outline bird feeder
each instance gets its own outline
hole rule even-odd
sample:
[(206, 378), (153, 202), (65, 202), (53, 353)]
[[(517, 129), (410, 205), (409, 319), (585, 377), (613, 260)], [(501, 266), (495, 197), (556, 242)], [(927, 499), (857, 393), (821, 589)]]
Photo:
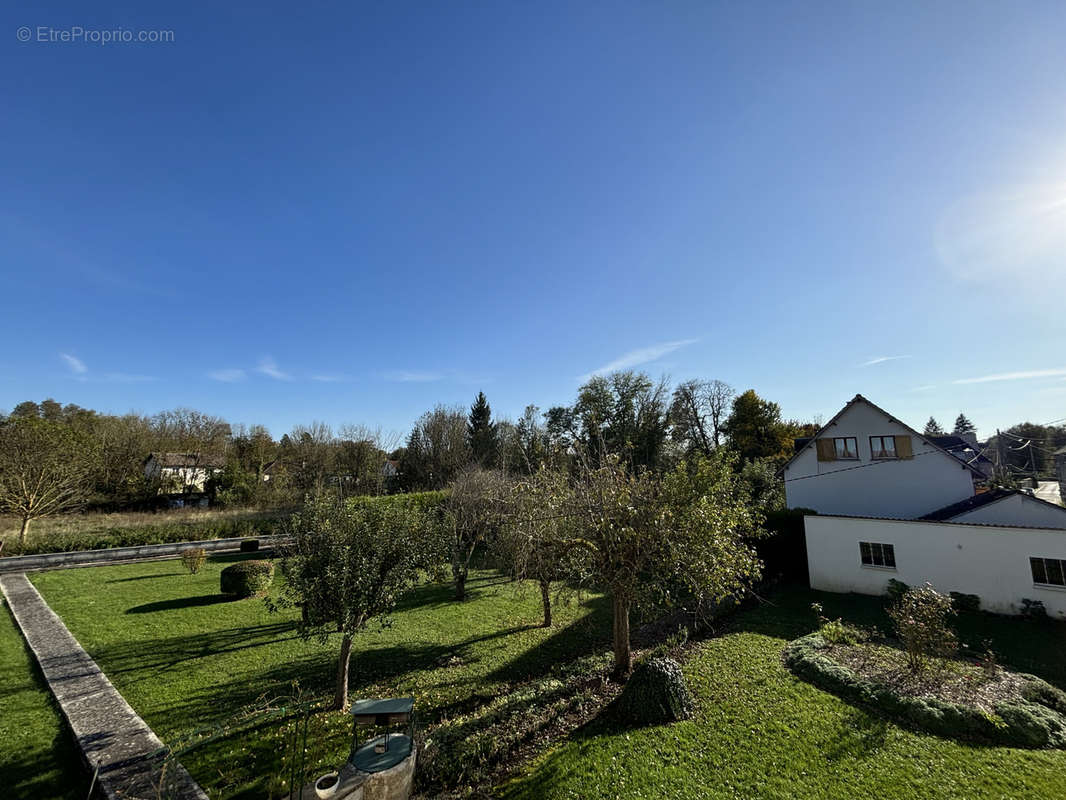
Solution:
[(354, 702), (350, 711), (353, 721), (352, 747), (348, 762), (358, 770), (367, 773), (376, 773), (390, 769), (409, 757), (412, 752), (415, 732), (414, 725), (413, 698), (363, 699)]

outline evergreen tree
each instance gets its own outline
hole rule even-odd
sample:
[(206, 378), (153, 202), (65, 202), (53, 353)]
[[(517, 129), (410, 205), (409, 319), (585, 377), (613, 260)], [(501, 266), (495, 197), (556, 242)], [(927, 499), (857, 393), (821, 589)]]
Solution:
[(953, 434), (955, 435), (959, 435), (972, 432), (976, 430), (976, 427), (961, 411), (955, 422)]
[(931, 416), (926, 424), (923, 432), (925, 436), (940, 436), (944, 435), (944, 432), (937, 421)]
[(495, 465), (498, 453), (498, 445), (497, 426), (492, 420), (491, 408), (483, 392), (480, 392), (471, 408), (467, 424), (467, 439), (469, 447), (475, 461), (484, 468), (490, 468)]

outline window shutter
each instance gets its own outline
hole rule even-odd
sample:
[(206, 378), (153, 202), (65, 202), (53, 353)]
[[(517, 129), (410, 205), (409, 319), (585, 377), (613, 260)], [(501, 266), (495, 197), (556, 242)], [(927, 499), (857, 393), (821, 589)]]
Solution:
[(913, 458), (912, 441), (910, 436), (894, 436), (896, 456), (901, 459), (908, 459)]
[(817, 461), (836, 461), (835, 443), (832, 439), (821, 438), (816, 440), (817, 456)]

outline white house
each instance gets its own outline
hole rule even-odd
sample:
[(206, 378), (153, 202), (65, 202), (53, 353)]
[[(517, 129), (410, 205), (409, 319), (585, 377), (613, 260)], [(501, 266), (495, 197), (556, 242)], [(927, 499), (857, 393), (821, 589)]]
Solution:
[(879, 517), (914, 518), (973, 496), (976, 483), (985, 481), (986, 476), (979, 468), (961, 460), (861, 396), (857, 395), (813, 437), (801, 441), (797, 451), (782, 469), (788, 507), (809, 508), (824, 514), (865, 515)]
[(958, 458), (858, 394), (810, 440), (799, 441), (795, 455), (783, 468), (788, 506), (819, 512), (804, 517), (810, 587), (826, 591), (883, 594), (890, 578), (915, 586), (929, 581), (939, 591), (978, 594), (985, 610), (1017, 614), (1025, 599), (1041, 601), (1049, 612), (1066, 617), (1066, 509), (1021, 492), (983, 486), (984, 473), (971, 458)]
[(223, 466), (222, 459), (207, 454), (193, 453), (151, 453), (144, 461), (144, 474), (149, 481), (159, 481), (161, 493), (203, 492), (207, 480), (213, 475), (219, 472)]

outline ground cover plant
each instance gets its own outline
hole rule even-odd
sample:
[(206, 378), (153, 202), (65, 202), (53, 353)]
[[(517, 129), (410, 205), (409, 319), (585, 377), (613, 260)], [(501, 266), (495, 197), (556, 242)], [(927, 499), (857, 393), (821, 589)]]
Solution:
[[(497, 793), (507, 800), (641, 798), (785, 798), (870, 797), (893, 798), (1057, 798), (1066, 794), (1066, 753), (961, 743), (897, 725), (885, 717), (849, 703), (794, 677), (784, 666), (780, 652), (788, 642), (811, 632), (818, 624), (810, 612), (810, 602), (822, 602), (828, 617), (841, 618), (847, 626), (890, 626), (880, 599), (791, 589), (772, 595), (770, 603), (735, 615), (721, 636), (691, 645), (682, 668), (697, 700), (694, 718), (667, 726), (631, 727), (605, 715), (538, 759)], [(956, 626), (961, 644), (978, 650), (987, 639), (1008, 668), (1036, 673), (1060, 688), (1066, 683), (1066, 626), (978, 614), (960, 615)]]
[(90, 777), (82, 772), (72, 737), (68, 734), (57, 708), (5, 602), (0, 601), (0, 678), (0, 795), (7, 797), (32, 797), (41, 800), (80, 800), (87, 795)]
[[(247, 556), (213, 556), (196, 575), (190, 575), (178, 561), (156, 562), (56, 571), (33, 576), (34, 583), (127, 700), (167, 743), (182, 747), (203, 735), (208, 739), (182, 753), (180, 760), (215, 798), (283, 797), (290, 754), (285, 750), (285, 711), (298, 681), (300, 693), (330, 699), (340, 638), (334, 634), (326, 644), (299, 636), (300, 610), (292, 607), (271, 613), (262, 599), (231, 600), (219, 593), (220, 570)], [(554, 627), (542, 628), (539, 589), (488, 571), (471, 572), (466, 602), (454, 602), (454, 588), (448, 583), (422, 585), (402, 596), (386, 628), (376, 624), (353, 639), (350, 685), (352, 697), (414, 695), (423, 737), (440, 744), (481, 742), (476, 751), (465, 751), (461, 774), (448, 762), (426, 759), (425, 780), (437, 775), (440, 781), (476, 780), (479, 764), (490, 770), (528, 743), (549, 734), (564, 714), (581, 718), (600, 702), (591, 696), (607, 683), (610, 622), (602, 597), (591, 593), (556, 609)], [(350, 744), (350, 721), (344, 713), (322, 712), (314, 767), (323, 772), (344, 760)], [(594, 661), (571, 672), (562, 668), (585, 656)], [(277, 575), (272, 592), (276, 594), (283, 578)], [(495, 728), (493, 735), (471, 735)], [(426, 796), (440, 796), (432, 786)], [(255, 706), (263, 713), (244, 713)]]

